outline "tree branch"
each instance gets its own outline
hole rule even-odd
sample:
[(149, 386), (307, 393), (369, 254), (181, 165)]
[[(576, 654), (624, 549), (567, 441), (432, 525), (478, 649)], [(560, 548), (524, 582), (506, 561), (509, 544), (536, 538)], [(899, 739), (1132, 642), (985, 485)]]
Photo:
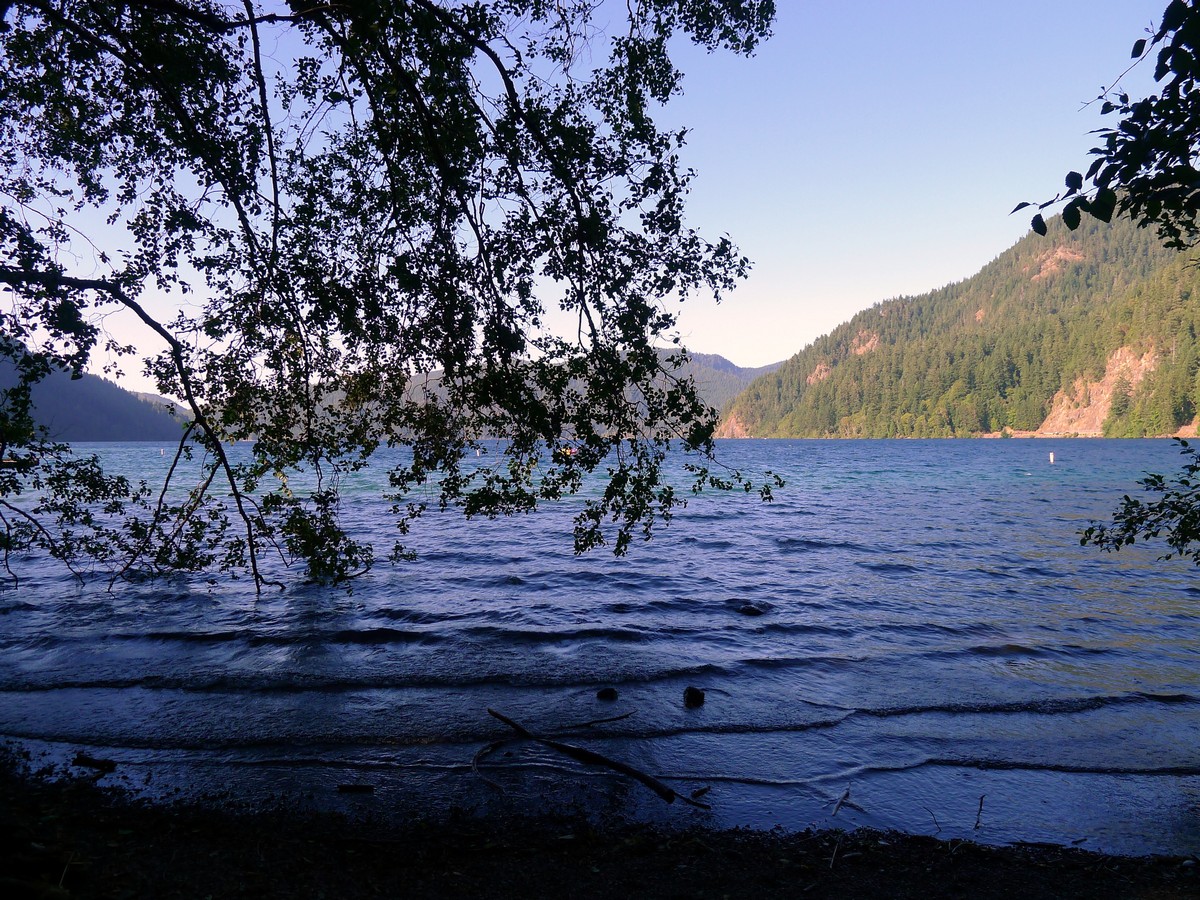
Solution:
[(194, 388), (191, 371), (184, 360), (185, 348), (180, 341), (119, 286), (111, 282), (95, 279), (83, 279), (52, 272), (23, 271), (0, 266), (0, 282), (11, 285), (37, 284), (53, 290), (62, 287), (106, 293), (131, 311), (146, 325), (167, 343), (184, 391), (184, 397), (196, 423), (207, 437), (228, 484), (246, 531), (252, 576), (258, 592), (268, 581), (259, 570), (257, 556), (257, 543), (252, 518), (246, 510), (242, 493), (218, 432), (200, 406)]

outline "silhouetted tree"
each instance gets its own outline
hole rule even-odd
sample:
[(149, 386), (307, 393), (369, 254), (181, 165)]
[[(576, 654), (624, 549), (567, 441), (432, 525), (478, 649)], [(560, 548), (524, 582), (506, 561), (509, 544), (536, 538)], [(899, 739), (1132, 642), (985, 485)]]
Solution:
[[(587, 472), (608, 471), (605, 487), (582, 505), (574, 535), (578, 551), (608, 542), (619, 552), (681, 502), (659, 471), (669, 441), (681, 442), (699, 453), (697, 482), (728, 487), (708, 469), (715, 417), (679, 372), (686, 354), (659, 355), (655, 346), (674, 340), (674, 304), (691, 294), (725, 292), (749, 266), (728, 239), (705, 240), (683, 220), (690, 173), (678, 159), (684, 132), (658, 129), (651, 112), (681, 90), (668, 50), (679, 33), (710, 49), (750, 53), (770, 29), (773, 0), (652, 0), (606, 5), (589, 0), (365, 0), (349, 3), (188, 0), (2, 0), (0, 9), (0, 348), (22, 375), (0, 401), (0, 544), (6, 555), (36, 546), (73, 566), (87, 559), (146, 569), (246, 568), (261, 587), (267, 547), (305, 563), (310, 578), (339, 582), (370, 566), (374, 552), (340, 528), (338, 480), (382, 446), (404, 446), (410, 454), (390, 471), (401, 529), (425, 507), (409, 499), (417, 486), (433, 483), (436, 503), (488, 516), (522, 511), (579, 489)], [(138, 320), (163, 350), (145, 363), (164, 393), (181, 399), (194, 419), (184, 438), (204, 448), (204, 475), (182, 504), (158, 501), (166, 486), (136, 488), (41, 438), (29, 415), (29, 389), (55, 368), (80, 373), (100, 346), (127, 354), (104, 331), (115, 315)], [(266, 488), (265, 476), (298, 467), (314, 473), (317, 487), (304, 495)], [(481, 466), (460, 464), (485, 435), (504, 439), (504, 452)], [(254, 441), (253, 462), (236, 465), (222, 447), (228, 439)]]

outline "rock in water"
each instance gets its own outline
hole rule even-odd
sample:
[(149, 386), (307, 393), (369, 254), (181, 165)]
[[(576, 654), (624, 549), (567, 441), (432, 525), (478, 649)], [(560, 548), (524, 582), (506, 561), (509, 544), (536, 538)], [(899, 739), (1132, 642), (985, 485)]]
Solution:
[(696, 708), (702, 706), (705, 701), (705, 692), (701, 689), (689, 685), (684, 692), (684, 705), (688, 708)]
[(615, 688), (609, 687), (604, 687), (597, 691), (596, 695), (599, 700), (606, 701), (614, 701), (618, 699), (618, 692)]

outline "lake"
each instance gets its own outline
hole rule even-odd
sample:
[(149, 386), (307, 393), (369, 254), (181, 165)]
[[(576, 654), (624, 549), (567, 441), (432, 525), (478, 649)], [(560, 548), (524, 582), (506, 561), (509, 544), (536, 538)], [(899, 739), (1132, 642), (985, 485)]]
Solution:
[[(1046, 841), (1111, 852), (1192, 854), (1200, 850), (1200, 579), (1190, 562), (1161, 562), (1145, 547), (1114, 555), (1079, 546), (1078, 532), (1090, 519), (1105, 518), (1145, 471), (1173, 472), (1181, 457), (1168, 441), (963, 440), (955, 441), (719, 441), (722, 459), (746, 473), (772, 469), (788, 480), (770, 505), (746, 495), (704, 494), (649, 544), (635, 544), (626, 558), (571, 553), (571, 501), (519, 518), (467, 522), (455, 514), (430, 514), (413, 529), (416, 562), (380, 565), (349, 592), (297, 584), (256, 598), (248, 582), (178, 578), (140, 584), (78, 586), (58, 568), (28, 560), (20, 586), (0, 589), (0, 734), (51, 761), (69, 761), (80, 750), (119, 764), (107, 778), (153, 796), (224, 791), (251, 800), (283, 793), (325, 807), (405, 817), (456, 804), (472, 808), (575, 809), (668, 823), (790, 828), (868, 826), (990, 842)], [(477, 750), (512, 733), (487, 708), (654, 774), (684, 795), (704, 789), (710, 811), (663, 802), (642, 786), (522, 741), (503, 746), (471, 771)], [(352, 529), (375, 537), (384, 555), (393, 538), (376, 470), (347, 478), (345, 511)], [(169, 462), (156, 445), (85, 445), (129, 473), (160, 474)], [(683, 705), (688, 685), (707, 692), (702, 707)], [(373, 793), (338, 792), (346, 784), (371, 786)], [(603, 686), (617, 689), (615, 702), (596, 698)], [(566, 726), (626, 715), (574, 731)]]

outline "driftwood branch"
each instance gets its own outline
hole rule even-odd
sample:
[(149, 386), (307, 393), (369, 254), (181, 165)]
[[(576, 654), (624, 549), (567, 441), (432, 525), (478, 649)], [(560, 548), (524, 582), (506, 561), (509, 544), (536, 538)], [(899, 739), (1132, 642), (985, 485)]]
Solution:
[(623, 720), (631, 717), (635, 714), (636, 710), (631, 710), (625, 713), (613, 716), (584, 722), (566, 726), (561, 730), (581, 730), (602, 724), (606, 724)]
[[(555, 750), (570, 758), (585, 764), (599, 766), (629, 777), (649, 788), (667, 803), (672, 803), (677, 799), (689, 805), (708, 810), (711, 806), (678, 793), (658, 779), (625, 763), (610, 758), (594, 751), (546, 738), (539, 737), (514, 720), (494, 710), (489, 708), (488, 713), (513, 729), (522, 738), (533, 741)], [(496, 745), (490, 745), (483, 750), (488, 752)], [(487, 754), (482, 751), (476, 757)]]
[(481, 747), (474, 755), (471, 762), (471, 769), (474, 774), (491, 787), (501, 793), (505, 793), (503, 787), (497, 782), (483, 775), (479, 769), (479, 765), (482, 760), (510, 742), (510, 739), (501, 739)]

